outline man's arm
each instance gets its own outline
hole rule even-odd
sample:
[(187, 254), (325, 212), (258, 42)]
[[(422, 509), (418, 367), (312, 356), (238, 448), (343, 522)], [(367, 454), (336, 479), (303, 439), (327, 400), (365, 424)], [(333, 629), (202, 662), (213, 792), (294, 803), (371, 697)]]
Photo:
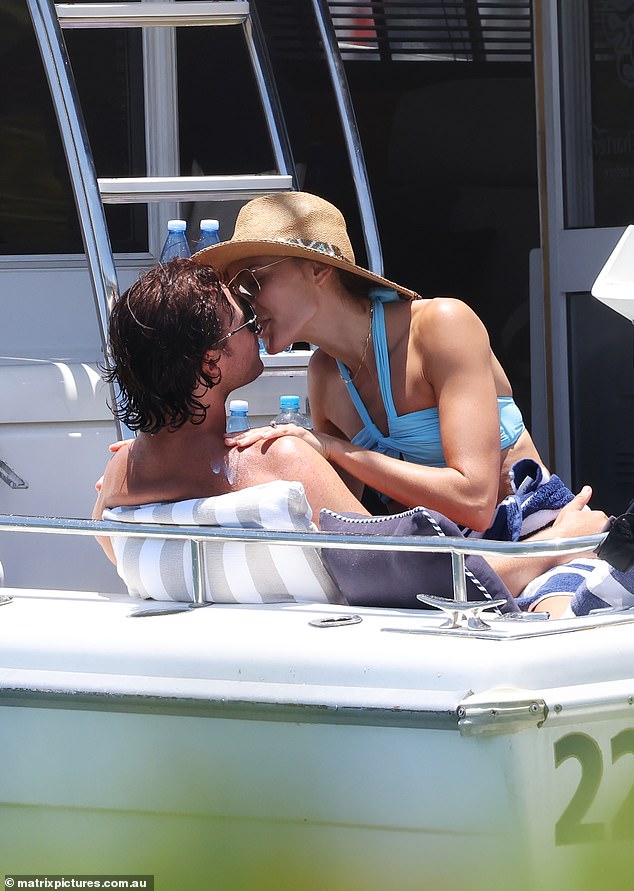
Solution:
[[(98, 492), (97, 497), (92, 514), (92, 519), (101, 520), (103, 511), (106, 507), (102, 493), (103, 479), (98, 482)], [(99, 545), (101, 546), (109, 560), (116, 565), (116, 561), (110, 537), (97, 536), (96, 539)]]
[[(115, 443), (109, 447), (113, 455), (105, 468), (103, 476), (96, 482), (97, 496), (92, 513), (92, 519), (101, 520), (103, 511), (112, 505), (112, 501), (108, 501), (108, 494), (112, 489), (116, 475), (115, 470), (118, 466), (120, 474), (121, 461), (125, 462), (128, 450), (132, 441), (127, 440)], [(116, 566), (116, 561), (110, 537), (97, 536), (96, 539), (110, 561)]]

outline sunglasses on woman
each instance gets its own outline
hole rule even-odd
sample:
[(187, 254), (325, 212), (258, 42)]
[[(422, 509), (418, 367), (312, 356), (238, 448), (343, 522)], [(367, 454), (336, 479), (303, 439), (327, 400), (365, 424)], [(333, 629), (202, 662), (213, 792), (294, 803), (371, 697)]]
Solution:
[(290, 257), (284, 257), (265, 265), (251, 268), (245, 268), (241, 270), (228, 282), (227, 287), (241, 297), (251, 300), (255, 300), (261, 291), (261, 283), (255, 274), (290, 259)]

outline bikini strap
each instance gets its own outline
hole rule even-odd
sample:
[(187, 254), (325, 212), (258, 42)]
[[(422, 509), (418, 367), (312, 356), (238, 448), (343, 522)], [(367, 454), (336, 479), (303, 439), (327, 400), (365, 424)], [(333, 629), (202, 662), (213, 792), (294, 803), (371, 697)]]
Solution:
[(373, 303), (374, 309), (372, 323), (372, 337), (379, 384), (389, 426), (391, 420), (397, 416), (394, 404), (391, 386), (391, 379), (390, 360), (386, 334), (383, 301), (374, 299)]
[(346, 366), (338, 360), (336, 360), (340, 375), (346, 386), (349, 394), (363, 424), (366, 428), (370, 426), (374, 428), (375, 426), (354, 384), (350, 378), (350, 373)]

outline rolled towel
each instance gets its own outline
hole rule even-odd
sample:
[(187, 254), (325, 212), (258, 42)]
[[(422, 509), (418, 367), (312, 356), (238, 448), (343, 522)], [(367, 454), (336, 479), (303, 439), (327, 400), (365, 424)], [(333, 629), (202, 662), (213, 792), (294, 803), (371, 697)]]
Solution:
[(551, 474), (533, 459), (522, 459), (513, 464), (509, 473), (512, 492), (497, 506), (492, 523), (486, 531), (463, 530), (465, 535), (475, 538), (504, 541), (518, 541), (546, 527), (555, 520), (560, 510), (573, 499), (574, 495), (558, 476)]

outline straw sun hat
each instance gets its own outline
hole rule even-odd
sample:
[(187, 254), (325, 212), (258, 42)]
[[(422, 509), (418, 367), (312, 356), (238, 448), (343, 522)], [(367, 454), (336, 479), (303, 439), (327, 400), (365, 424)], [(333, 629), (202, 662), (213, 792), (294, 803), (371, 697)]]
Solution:
[(242, 207), (237, 218), (233, 235), (230, 240), (208, 247), (193, 256), (194, 261), (203, 265), (211, 265), (222, 274), (232, 263), (259, 256), (285, 256), (316, 260), (336, 267), (397, 291), (401, 295), (413, 299), (419, 297), (416, 293), (364, 268), (357, 266), (343, 216), (337, 208), (318, 196), (300, 192), (288, 192), (263, 196), (252, 200)]

